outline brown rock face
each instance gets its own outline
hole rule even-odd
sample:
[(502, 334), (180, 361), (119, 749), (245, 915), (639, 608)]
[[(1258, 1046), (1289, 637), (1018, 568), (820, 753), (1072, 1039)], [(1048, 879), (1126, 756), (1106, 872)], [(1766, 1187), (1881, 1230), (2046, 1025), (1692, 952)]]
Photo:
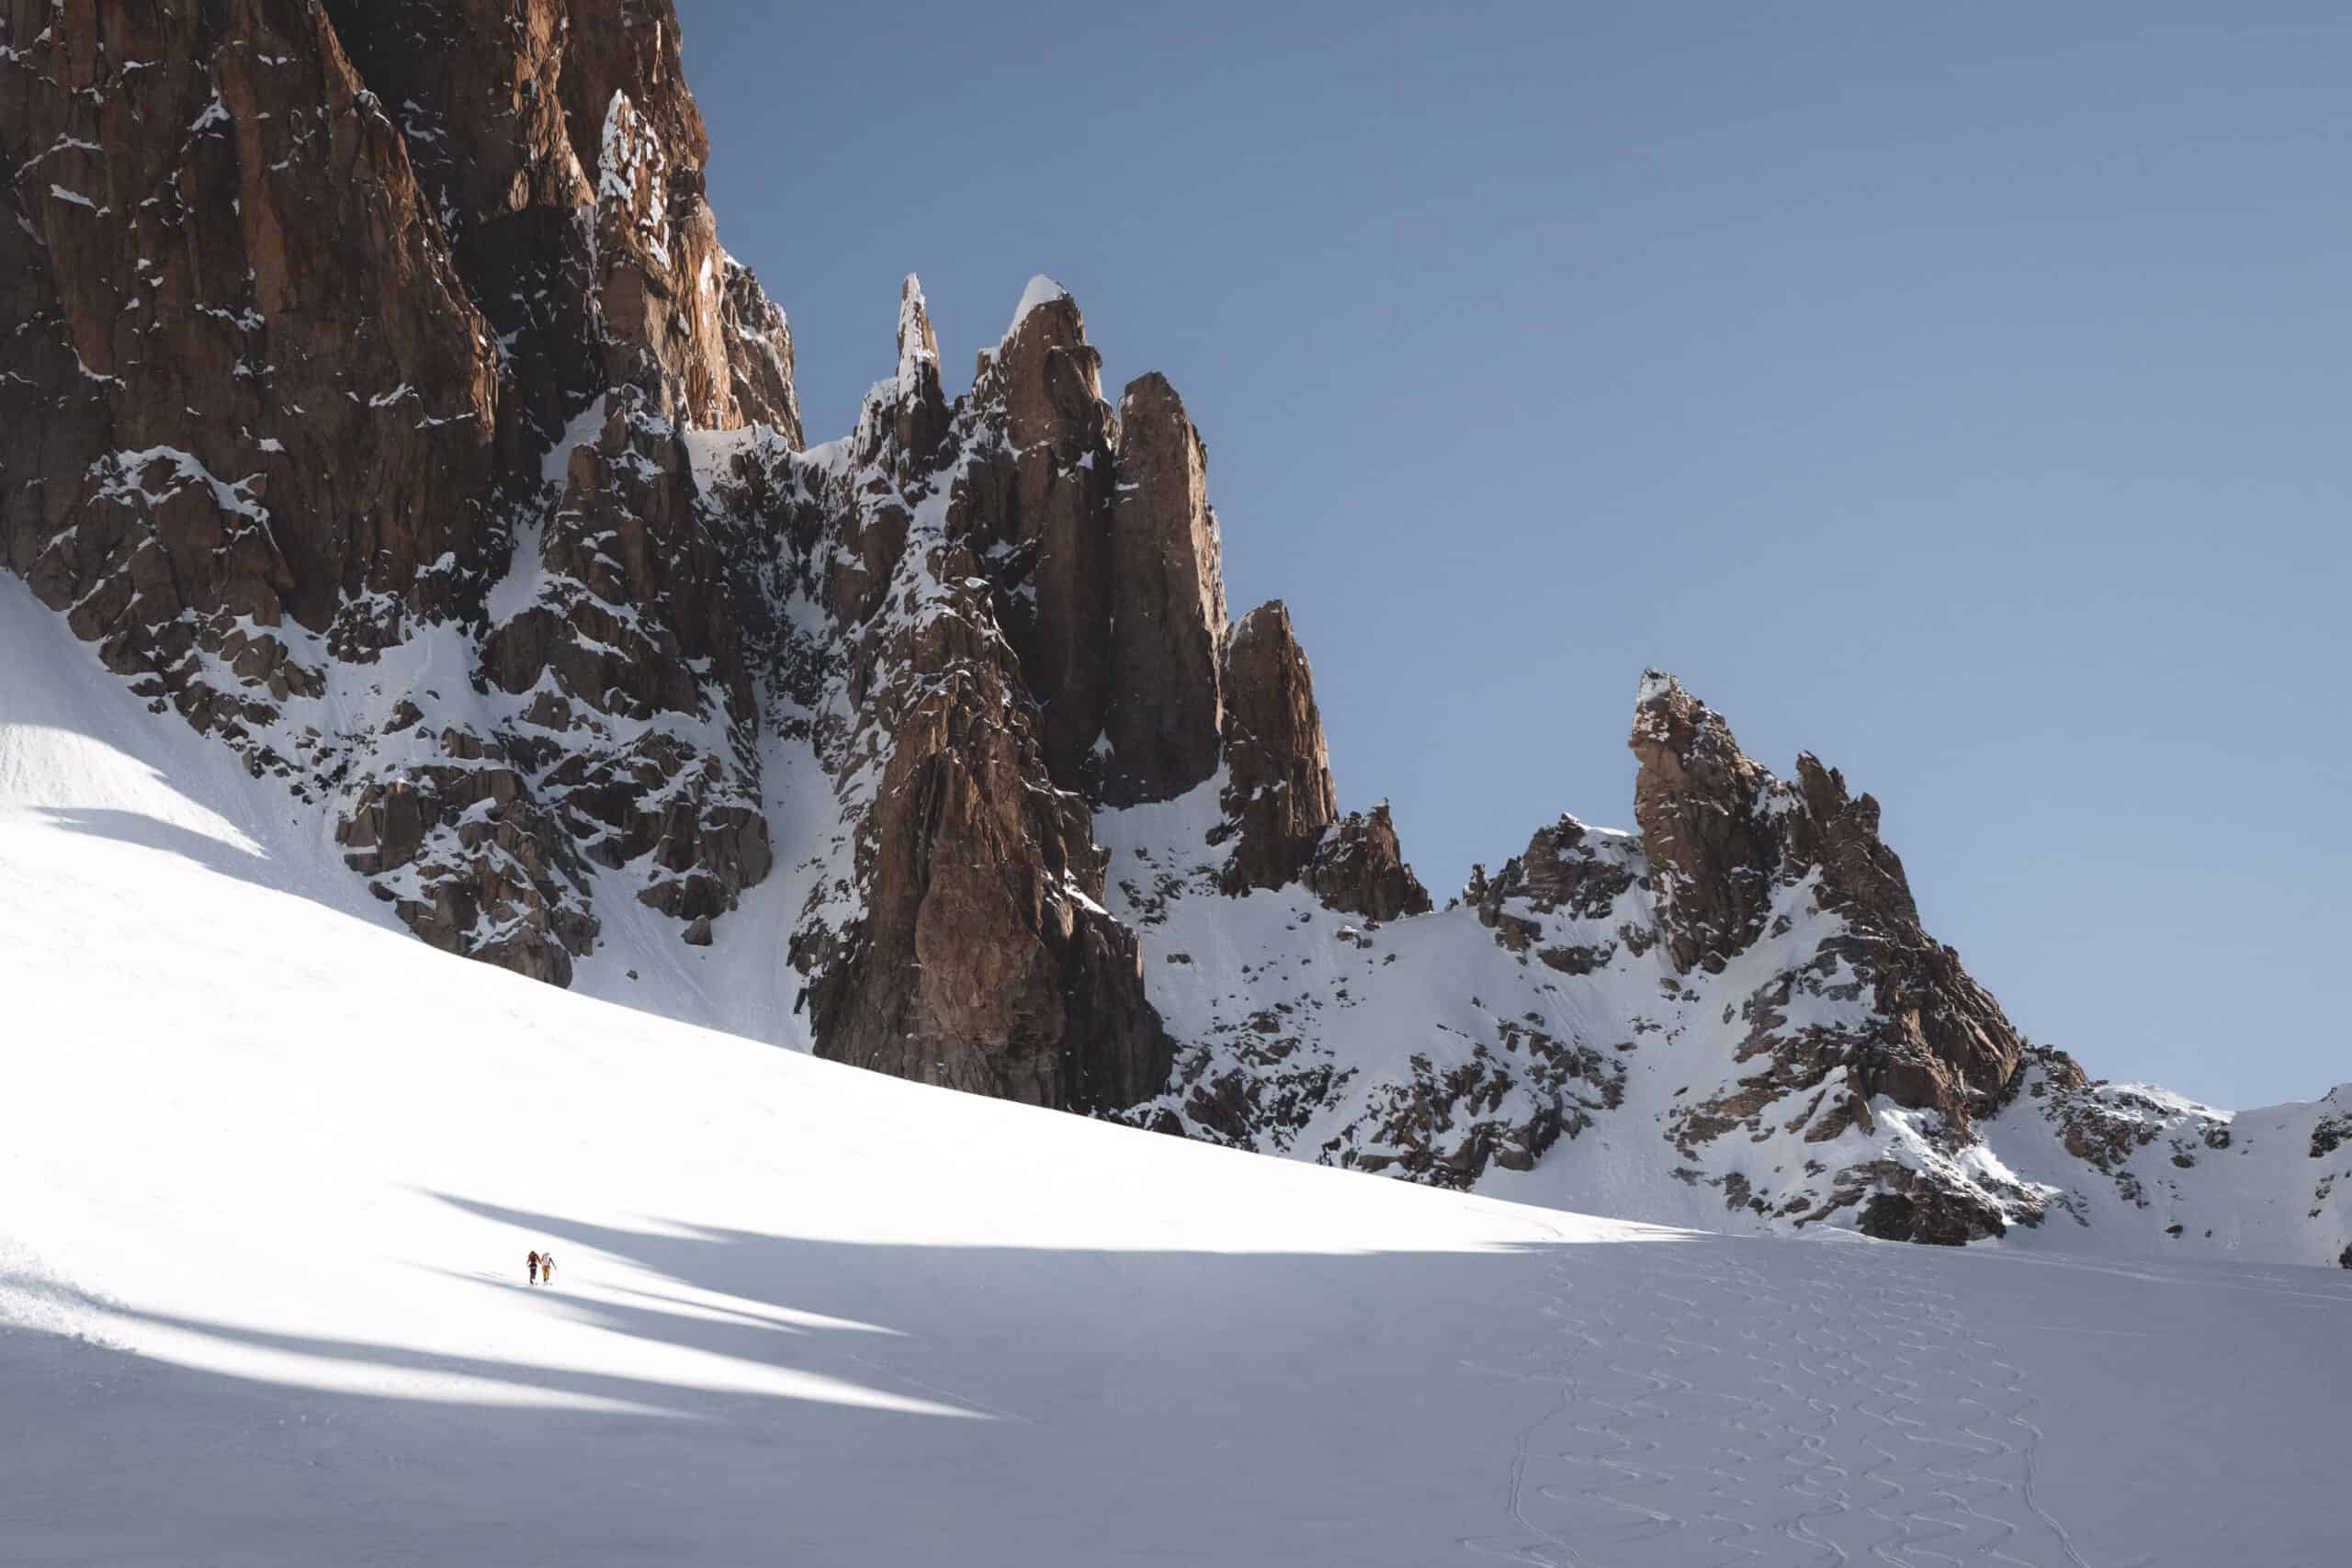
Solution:
[(1631, 743), (1640, 763), (1634, 804), (1649, 863), (1658, 926), (1679, 969), (1716, 971), (1764, 933), (1776, 897), (1817, 869), (1816, 905), (1845, 918), (1846, 931), (1820, 944), (1824, 965), (1847, 965), (1873, 996), (1872, 1023), (1859, 1034), (1782, 1037), (1772, 1021), (1794, 985), (1813, 990), (1826, 983), (1818, 976), (1784, 976), (1779, 993), (1756, 1000), (1759, 1043), (1780, 1045), (1779, 1072), (1793, 1089), (1812, 1089), (1835, 1067), (1847, 1070), (1861, 1096), (1883, 1093), (1903, 1106), (1936, 1108), (1957, 1128), (1996, 1101), (2023, 1061), (2026, 1046), (1994, 1000), (1961, 966), (1957, 953), (1924, 932), (1898, 857), (1878, 837), (1879, 807), (1871, 796), (1849, 797), (1843, 776), (1804, 754), (1794, 784), (1782, 783), (1741, 752), (1725, 721), (1666, 675), (1645, 674)]
[(1340, 820), (1318, 845), (1306, 879), (1328, 908), (1384, 921), (1428, 912), (1432, 907), (1429, 894), (1403, 860), (1387, 803), (1383, 802), (1367, 813), (1350, 813)]
[(1849, 799), (1843, 776), (1808, 754), (1799, 756), (1797, 791), (1805, 809), (1786, 818), (1792, 856), (1823, 866), (1823, 904), (1846, 915), (1855, 934), (1828, 945), (1871, 984), (1879, 1012), (1891, 1022), (1874, 1063), (1865, 1066), (1864, 1082), (1905, 1106), (1932, 1105), (1959, 1119), (1987, 1107), (2008, 1087), (2028, 1049), (1993, 997), (1966, 973), (1955, 950), (1938, 942), (1923, 930), (1899, 858), (1878, 839), (1879, 807), (1871, 795)]
[[(12, 344), (0, 398), (0, 554), (122, 673), (310, 797), (333, 798), (348, 860), (425, 940), (561, 983), (596, 937), (583, 862), (644, 866), (639, 897), (684, 918), (726, 909), (770, 860), (748, 741), (757, 720), (736, 616), (743, 571), (704, 525), (678, 429), (762, 421), (799, 440), (784, 318), (718, 245), (700, 176), (707, 142), (679, 70), (677, 28), (667, 0), (417, 0), (399, 6), (238, 0), (172, 12), (119, 3), (4, 12), (0, 130), (18, 223), (0, 224), (0, 322)], [(361, 671), (392, 649), (460, 626), (479, 636), (480, 669), (438, 677), (450, 689), (393, 693)], [(603, 424), (571, 457), (561, 500), (539, 479), (540, 454), (583, 409)], [(506, 574), (545, 580), (536, 599), (486, 629), (492, 584)], [(468, 708), (465, 686), (517, 697), (511, 713)], [(714, 756), (697, 727), (716, 715), (730, 733)], [(400, 702), (396, 720), (340, 716)]]
[(1278, 887), (1301, 880), (1326, 829), (1338, 816), (1326, 741), (1306, 660), (1296, 639), (1285, 604), (1276, 600), (1255, 609), (1232, 626), (1223, 652), (1227, 778), (1223, 804), (1234, 846), (1224, 874), (1227, 892)]
[[(1128, 1105), (1159, 1090), (1169, 1074), (1173, 1046), (1145, 996), (1137, 939), (1102, 908), (1104, 866), (1086, 798), (1058, 780), (1045, 739), (1057, 710), (1032, 696), (1036, 671), (1073, 670), (1052, 634), (1071, 628), (1079, 601), (1055, 599), (1035, 573), (1073, 550), (1102, 552), (1101, 508), (1084, 516), (1066, 509), (1076, 491), (1048, 460), (1080, 402), (1051, 403), (1053, 354), (1092, 374), (1053, 333), (1075, 331), (1075, 310), (1030, 312), (1014, 378), (989, 380), (968, 404), (938, 406), (935, 344), (911, 279), (901, 302), (899, 376), (876, 387), (861, 419), (855, 468), (765, 487), (810, 486), (839, 520), (828, 592), (842, 642), (837, 703), (844, 723), (824, 744), (855, 840), (839, 918), (816, 908), (793, 938), (792, 960), (807, 977), (819, 1054), (920, 1080), (1044, 1105), (1097, 1111)], [(1023, 602), (1032, 587), (1041, 612), (1023, 649), (1000, 627), (998, 605)], [(1097, 443), (1101, 475), (1108, 486), (1109, 448)]]
[(1112, 688), (1112, 640), (1106, 609), (1113, 602), (1112, 506), (1116, 486), (1113, 413), (1100, 394), (1100, 355), (1086, 341), (1077, 301), (1063, 293), (1026, 310), (995, 354), (982, 357), (971, 397), (972, 438), (950, 525), (994, 567), (1005, 631), (1018, 652), (1027, 688), (1041, 705), (1040, 738), (1050, 771), (1064, 787), (1088, 790), (1100, 771), (1095, 744), (1102, 737)]
[(419, 766), (389, 782), (370, 782), (337, 829), (347, 863), (366, 875), (419, 937), (445, 952), (467, 953), (560, 987), (571, 983), (573, 955), (589, 951), (598, 925), (579, 908), (583, 871), (570, 839), (531, 797), (523, 773), (512, 766), (484, 765), (481, 750), (455, 733), (443, 738), (445, 749), (465, 758), (465, 765)]
[[(876, 805), (860, 828), (861, 860), (870, 863), (865, 920), (850, 955), (817, 982), (819, 1054), (923, 1081), (1043, 1105), (1095, 1111), (1133, 1102), (1165, 1081), (1170, 1050), (1144, 996), (1135, 935), (1100, 912), (1102, 859), (1091, 843), (1082, 799), (1043, 784), (1042, 757), (1024, 726), (1001, 726), (1006, 673), (989, 659), (983, 604), (968, 602), (964, 615), (941, 617), (887, 641), (905, 660), (900, 688), (868, 694), (890, 739)], [(966, 678), (936, 684), (924, 678), (952, 667)]]
[(1026, 686), (1042, 706), (1040, 738), (1056, 781), (1113, 806), (1171, 797), (1205, 780), (1216, 770), (1221, 713), (1219, 649), (1226, 629), (1220, 541), (1205, 491), (1206, 451), (1174, 390), (1155, 373), (1129, 386), (1116, 417), (1101, 395), (1100, 355), (1087, 341), (1077, 301), (1041, 277), (1003, 342), (980, 355), (972, 395), (958, 418), (965, 426), (950, 508), (950, 533), (969, 542), (998, 592), (998, 617), (1019, 654)]
[(1218, 527), (1206, 498), (1206, 449), (1173, 389), (1156, 371), (1131, 382), (1121, 399), (1117, 454), (1118, 495), (1111, 524), (1114, 548), (1110, 705), (1104, 732), (1114, 751), (1102, 795), (1112, 805), (1172, 797), (1212, 776), (1219, 757), (1222, 714), (1220, 652), (1227, 627)]
[[(12, 221), (0, 224), (0, 324), (7, 329), (9, 375), (0, 378), (0, 541), (6, 561), (119, 671), (233, 740), (276, 714), (272, 693), (315, 686), (284, 623), (372, 647), (403, 616), (440, 613), (479, 561), (495, 414), (493, 355), (414, 178), (401, 133), (354, 71), (322, 13), (295, 0), (253, 0), (170, 11), (120, 3), (55, 8), (25, 2), (8, 17), (0, 108)], [(223, 653), (232, 641), (259, 693), (206, 676), (198, 656)]]
[(890, 389), (884, 417), (869, 423), (859, 443), (862, 457), (869, 461), (882, 451), (886, 436), (903, 473), (911, 478), (929, 473), (935, 465), (950, 417), (942, 382), (937, 342), (918, 276), (910, 273), (902, 281), (900, 308), (897, 330), (898, 369)]
[(2000, 1211), (1924, 1179), (1909, 1168), (1891, 1161), (1877, 1162), (1868, 1169), (1891, 1190), (1875, 1192), (1860, 1201), (1856, 1227), (1863, 1234), (1879, 1239), (1954, 1247), (2007, 1234), (2007, 1225)]
[[(557, 754), (539, 782), (587, 858), (614, 868), (645, 861), (639, 901), (687, 920), (731, 910), (741, 889), (763, 878), (772, 860), (756, 779), (739, 759), (759, 719), (737, 617), (738, 576), (724, 542), (706, 525), (679, 438), (633, 386), (609, 394), (604, 433), (571, 451), (563, 497), (541, 525), (537, 563), (547, 585), (535, 604), (493, 628), (483, 646), (484, 672), (503, 693), (542, 693), (527, 716), (528, 749)], [(725, 714), (739, 741), (724, 754), (700, 752), (680, 731), (707, 714)]]
[(670, 416), (712, 429), (763, 423), (800, 444), (788, 329), (755, 281), (720, 248), (703, 189), (708, 137), (680, 67), (680, 32), (667, 0), (413, 0), (399, 5), (331, 0), (326, 8), (359, 72), (385, 102), (394, 103), (418, 179), (466, 282), (502, 343), (507, 410), (520, 420), (518, 453), (541, 450), (585, 404), (611, 386), (638, 385)]
[[(361, 60), (400, 96), (461, 270), (507, 345), (508, 461), (528, 474), (542, 446), (590, 431), (548, 466), (562, 474), (560, 498), (541, 494), (517, 507), (518, 574), (537, 573), (536, 598), (490, 628), (481, 653), (488, 682), (530, 703), (517, 732), (481, 737), (483, 754), (524, 763), (544, 816), (570, 843), (543, 845), (543, 860), (641, 867), (638, 899), (682, 920), (706, 919), (733, 908), (741, 888), (766, 874), (772, 857), (749, 743), (759, 721), (737, 615), (745, 570), (703, 517), (679, 430), (763, 422), (797, 443), (789, 338), (781, 315), (720, 247), (701, 186), (707, 140), (677, 64), (677, 28), (666, 5), (527, 4), (516, 11), (471, 0), (444, 0), (391, 17), (383, 6), (345, 6)], [(572, 953), (584, 953), (596, 923), (551, 906), (545, 923)], [(732, 733), (718, 750), (695, 739), (700, 721), (720, 715)]]
[(1763, 929), (1781, 861), (1781, 839), (1768, 810), (1774, 783), (1770, 773), (1741, 752), (1724, 719), (1659, 671), (1645, 672), (1630, 744), (1639, 762), (1634, 807), (1653, 876), (1657, 919), (1677, 969), (1720, 971), (1726, 958), (1747, 948)]
[[(357, 68), (398, 112), (426, 201), (507, 354), (514, 395), (503, 401), (505, 443), (512, 457), (553, 439), (571, 412), (594, 391), (599, 374), (592, 316), (593, 237), (575, 214), (594, 207), (594, 145), (576, 155), (570, 141), (562, 93), (571, 28), (561, 0), (539, 0), (511, 8), (484, 0), (424, 0), (403, 6), (334, 0), (327, 12)], [(502, 13), (513, 10), (513, 28), (503, 47), (491, 47)]]
[(457, 264), (506, 348), (520, 446), (543, 448), (588, 400), (611, 384), (667, 382), (680, 412), (711, 428), (762, 422), (800, 443), (788, 331), (754, 281), (720, 249), (702, 189), (708, 139), (679, 64), (679, 30), (667, 5), (610, 0), (412, 0), (399, 6), (335, 0), (327, 7), (358, 69), (386, 102), (396, 103), (420, 180), (453, 246)]
[[(816, 563), (841, 662), (837, 697), (816, 696), (816, 735), (854, 837), (854, 863), (810, 907), (793, 940), (821, 1054), (909, 1077), (1046, 1104), (1107, 1111), (1152, 1098), (1165, 1089), (1175, 1047), (1147, 1000), (1136, 937), (1101, 908), (1105, 872), (1089, 801), (1116, 806), (1176, 796), (1229, 766), (1227, 890), (1310, 882), (1329, 901), (1383, 919), (1429, 908), (1384, 808), (1338, 826), (1307, 666), (1279, 604), (1227, 630), (1216, 523), (1205, 497), (1205, 450), (1173, 389), (1155, 375), (1131, 385), (1114, 421), (1076, 302), (1040, 278), (999, 348), (980, 355), (972, 393), (949, 405), (939, 389), (935, 335), (913, 279), (901, 293), (899, 373), (872, 390), (846, 455), (741, 472), (729, 492), (749, 506), (741, 537), (793, 537)], [(804, 496), (809, 525), (773, 521), (788, 496)]]
[(1225, 821), (1211, 841), (1233, 843), (1220, 877), (1227, 894), (1303, 883), (1331, 908), (1385, 921), (1431, 908), (1429, 895), (1404, 861), (1387, 805), (1340, 818), (1310, 670), (1284, 604), (1275, 600), (1246, 615), (1227, 635), (1220, 664), (1227, 778), (1221, 799)]

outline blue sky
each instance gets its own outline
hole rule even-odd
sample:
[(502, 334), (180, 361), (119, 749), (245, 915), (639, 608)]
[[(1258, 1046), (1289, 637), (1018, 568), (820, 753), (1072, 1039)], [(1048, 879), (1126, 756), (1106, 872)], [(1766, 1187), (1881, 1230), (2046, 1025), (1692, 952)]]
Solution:
[(1113, 388), (1152, 367), (1170, 376), (1207, 440), (1233, 608), (1285, 598), (1311, 657), (1343, 807), (1391, 799), (1408, 855), (1440, 898), (1562, 812), (1629, 827), (1632, 766), (1624, 743), (1639, 670), (1659, 663), (1730, 716), (1747, 750), (1781, 773), (1806, 748), (1878, 796), (1926, 917), (2031, 1037), (2070, 1048), (2098, 1075), (2154, 1080), (2228, 1106), (2311, 1097), (2352, 1076), (2352, 1043), (2336, 982), (2352, 950), (2352, 741), (2346, 733), (2352, 389), (2352, 14), (2334, 6), (2204, 7), (1480, 6), (1389, 17), (1321, 7), (875, 6), (808, 23), (771, 6), (680, 1), (689, 73), (714, 138), (710, 186), (722, 235), (790, 314), (811, 437), (846, 433), (864, 387), (890, 369), (899, 276), (922, 274), (955, 390), (1040, 269), (1078, 295)]

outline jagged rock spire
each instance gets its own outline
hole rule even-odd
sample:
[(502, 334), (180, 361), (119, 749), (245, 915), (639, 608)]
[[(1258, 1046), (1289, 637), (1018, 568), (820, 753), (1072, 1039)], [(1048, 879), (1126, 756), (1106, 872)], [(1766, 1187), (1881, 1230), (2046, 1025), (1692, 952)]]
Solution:
[(1762, 930), (1781, 858), (1779, 835), (1762, 797), (1776, 781), (1741, 751), (1724, 716), (1689, 694), (1672, 675), (1652, 668), (1642, 676), (1630, 744), (1639, 762), (1634, 808), (1650, 859), (1659, 923), (1678, 971), (1720, 970), (1725, 959), (1746, 948)]
[(1227, 894), (1304, 883), (1329, 908), (1382, 920), (1426, 911), (1432, 906), (1426, 891), (1405, 863), (1386, 803), (1342, 818), (1338, 814), (1326, 739), (1308, 664), (1284, 603), (1272, 600), (1234, 623), (1222, 648), (1223, 754), (1227, 777), (1221, 802), (1227, 822), (1217, 839), (1233, 840), (1220, 880)]
[(1011, 444), (1021, 452), (1041, 445), (1060, 448), (1109, 438), (1111, 419), (1101, 391), (1101, 355), (1086, 338), (1083, 315), (1075, 298), (1057, 285), (1042, 289), (1034, 280), (1012, 325), (978, 377), (1002, 400)]
[(873, 672), (860, 705), (860, 725), (880, 763), (870, 803), (854, 821), (860, 914), (844, 931), (809, 925), (794, 938), (794, 958), (808, 976), (818, 1055), (926, 1082), (1052, 1107), (1099, 1111), (1134, 1103), (1165, 1081), (1172, 1046), (1145, 995), (1136, 935), (1101, 909), (1104, 865), (1082, 797), (1054, 787), (1034, 738), (1033, 707), (1020, 695), (1018, 665), (992, 627), (988, 589), (961, 545), (933, 546), (940, 593), (920, 618), (880, 613), (853, 633), (855, 661)]
[(750, 273), (720, 246), (704, 191), (708, 137), (680, 66), (679, 28), (669, 0), (329, 0), (325, 10), (369, 89), (394, 111), (420, 185), (500, 345), (504, 371), (502, 433), (510, 465), (527, 471), (592, 397), (615, 385), (638, 385), (667, 416), (712, 429), (761, 423), (802, 444), (788, 326)]
[(910, 272), (899, 287), (899, 369), (865, 393), (865, 409), (858, 414), (858, 431), (854, 442), (860, 463), (873, 463), (888, 442), (895, 446), (908, 479), (921, 479), (938, 460), (938, 446), (948, 435), (948, 393), (938, 379), (938, 337), (932, 330), (932, 314), (922, 299), (922, 278)]
[(1042, 306), (1073, 299), (1069, 291), (1056, 280), (1041, 272), (1033, 276), (1026, 285), (1009, 324), (1001, 337), (995, 352), (1000, 355), (1022, 327), (1032, 311)]
[(1278, 599), (1259, 606), (1233, 625), (1223, 651), (1227, 782), (1222, 804), (1238, 837), (1223, 877), (1227, 891), (1282, 886), (1300, 879), (1325, 829), (1337, 815), (1326, 739), (1306, 658), (1296, 638), (1287, 606)]
[[(859, 592), (833, 593), (846, 665), (844, 689), (859, 755), (876, 760), (871, 796), (854, 811), (855, 917), (838, 922), (810, 919), (793, 938), (793, 962), (806, 976), (818, 1053), (893, 1074), (1044, 1105), (1101, 1111), (1134, 1103), (1164, 1082), (1173, 1047), (1146, 996), (1136, 935), (1102, 908), (1105, 863), (1078, 779), (1084, 742), (1099, 733), (1107, 643), (1107, 516), (1114, 466), (1100, 400), (1041, 398), (1085, 348), (1074, 305), (1063, 296), (1029, 313), (1001, 367), (987, 355), (974, 395), (949, 407), (941, 397), (937, 344), (918, 278), (902, 285), (896, 372), (870, 392), (854, 446), (861, 465), (888, 457), (890, 473), (859, 471), (825, 495), (835, 557), (854, 556)], [(1017, 407), (1032, 410), (1026, 446), (1009, 439)], [(922, 592), (886, 599), (874, 589), (912, 579)]]
[[(1962, 969), (1957, 953), (1924, 931), (1899, 859), (1879, 838), (1879, 806), (1871, 796), (1849, 797), (1845, 779), (1809, 753), (1798, 759), (1796, 784), (1781, 782), (1740, 750), (1725, 719), (1660, 671), (1642, 676), (1631, 745), (1640, 761), (1634, 807), (1649, 863), (1657, 923), (1679, 971), (1717, 971), (1764, 935), (1777, 893), (1815, 874), (1815, 905), (1845, 918), (1847, 930), (1823, 942), (1821, 952), (1851, 966), (1875, 994), (1874, 1023), (1864, 1035), (1837, 1043), (1860, 1097), (1883, 1093), (1901, 1105), (1934, 1108), (1960, 1126), (2005, 1089), (2027, 1049), (1993, 998)], [(1818, 1051), (1824, 1043), (1792, 1038), (1785, 1050)]]
[(939, 378), (939, 351), (919, 276), (910, 272), (902, 279), (901, 299), (897, 332), (898, 362), (897, 390), (900, 401), (920, 393), (926, 380), (935, 385)]
[(1119, 488), (1113, 517), (1112, 688), (1104, 732), (1114, 754), (1102, 793), (1112, 803), (1173, 796), (1210, 777), (1217, 765), (1223, 716), (1221, 651), (1227, 627), (1219, 532), (1215, 513), (1206, 501), (1206, 449), (1175, 390), (1159, 372), (1150, 372), (1130, 383), (1120, 400), (1117, 455)]
[(1001, 561), (1005, 630), (1018, 652), (1026, 684), (1043, 708), (1040, 738), (1053, 777), (1062, 787), (1093, 793), (1112, 685), (1110, 605), (1114, 589), (1111, 513), (1116, 490), (1114, 415), (1100, 395), (1100, 355), (1086, 340), (1082, 314), (1067, 291), (1033, 286), (1007, 334), (993, 352), (981, 353), (969, 408), (976, 428), (953, 513), (953, 530)]

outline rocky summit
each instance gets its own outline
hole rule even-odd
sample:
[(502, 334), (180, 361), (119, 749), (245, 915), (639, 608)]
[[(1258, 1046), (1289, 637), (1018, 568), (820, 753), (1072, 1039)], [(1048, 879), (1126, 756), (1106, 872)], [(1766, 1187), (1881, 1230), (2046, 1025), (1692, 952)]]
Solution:
[(1849, 1227), (1878, 1236), (1956, 1244), (2039, 1226), (2112, 1247), (2221, 1247), (2313, 1263), (2351, 1255), (2352, 1095), (2233, 1117), (2149, 1088), (2105, 1083), (2021, 1032), (1922, 919), (1874, 799), (1807, 754), (1784, 780), (1742, 751), (1725, 717), (1656, 671), (1634, 688), (1633, 833), (1559, 817), (1440, 908), (1412, 872), (1385, 805), (1342, 814), (1306, 650), (1279, 601), (1229, 616), (1205, 439), (1158, 373), (1107, 392), (1078, 300), (1040, 276), (965, 379), (948, 372), (919, 279), (876, 280), (874, 384), (851, 433), (812, 445), (801, 430), (786, 315), (723, 245), (704, 187), (709, 147), (667, 0), (225, 0), (200, 6), (17, 0), (0, 12), (0, 557), (165, 724), (188, 726), (283, 789), (389, 914), (435, 948), (902, 1077), (1253, 1149), (1550, 1204), (1730, 1228)]

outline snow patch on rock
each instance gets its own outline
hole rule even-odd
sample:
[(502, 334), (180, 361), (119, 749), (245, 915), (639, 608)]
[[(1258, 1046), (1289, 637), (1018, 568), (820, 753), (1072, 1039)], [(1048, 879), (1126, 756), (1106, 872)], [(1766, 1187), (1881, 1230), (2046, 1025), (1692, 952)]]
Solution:
[(1030, 313), (1042, 306), (1071, 297), (1069, 290), (1048, 276), (1039, 273), (1028, 280), (1011, 321), (999, 341), (999, 355), (1016, 334)]

